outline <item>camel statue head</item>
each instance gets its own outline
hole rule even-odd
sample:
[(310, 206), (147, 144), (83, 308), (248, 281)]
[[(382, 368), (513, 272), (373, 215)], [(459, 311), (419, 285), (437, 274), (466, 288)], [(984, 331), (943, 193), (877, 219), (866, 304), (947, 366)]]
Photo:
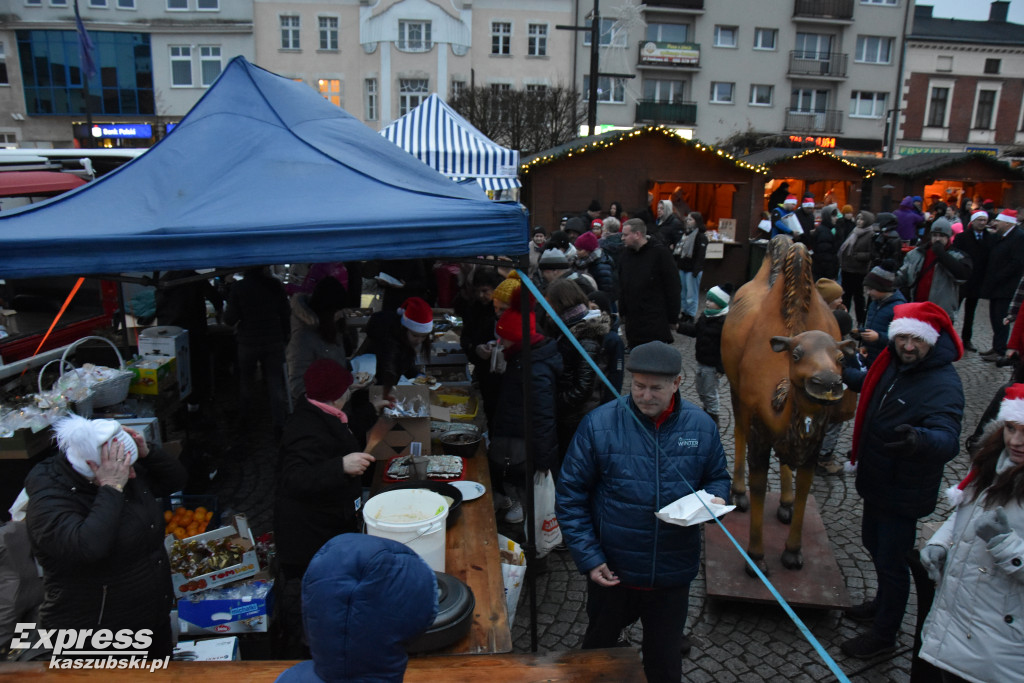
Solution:
[(856, 343), (849, 340), (837, 343), (828, 333), (816, 330), (808, 330), (792, 337), (776, 336), (771, 338), (771, 347), (774, 352), (790, 352), (790, 366), (789, 382), (798, 394), (802, 394), (818, 404), (834, 404), (842, 399), (845, 387), (841, 376), (842, 368), (841, 363), (843, 354), (851, 355), (856, 352)]

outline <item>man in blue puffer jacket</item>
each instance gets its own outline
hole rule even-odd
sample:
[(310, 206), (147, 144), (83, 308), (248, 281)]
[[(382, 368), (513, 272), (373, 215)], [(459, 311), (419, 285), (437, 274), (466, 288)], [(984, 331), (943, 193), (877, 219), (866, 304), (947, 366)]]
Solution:
[(597, 407), (583, 419), (568, 450), (557, 487), (556, 511), (563, 537), (580, 572), (589, 575), (587, 612), (590, 621), (582, 644), (585, 649), (615, 646), (622, 629), (640, 617), (644, 632), (642, 650), (647, 681), (681, 681), (681, 648), (687, 611), (689, 586), (698, 573), (701, 545), (699, 528), (673, 525), (657, 519), (654, 513), (677, 499), (704, 488), (720, 504), (727, 497), (731, 482), (716, 424), (706, 413), (679, 396), (681, 357), (676, 349), (658, 340), (633, 348), (626, 366), (632, 374), (631, 396)]
[(403, 644), (423, 633), (433, 624), (438, 612), (436, 578), (433, 571), (416, 552), (393, 540), (348, 532), (334, 537), (317, 552), (303, 578), (302, 609), (306, 633), (313, 660), (302, 662), (284, 671), (275, 683), (316, 683), (325, 682), (402, 683), (408, 659)]

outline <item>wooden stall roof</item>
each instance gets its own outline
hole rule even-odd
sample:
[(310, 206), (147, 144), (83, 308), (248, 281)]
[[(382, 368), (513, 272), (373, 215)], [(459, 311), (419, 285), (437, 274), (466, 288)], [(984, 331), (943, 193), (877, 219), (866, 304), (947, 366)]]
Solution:
[(836, 155), (826, 150), (818, 149), (768, 148), (740, 158), (751, 165), (768, 168), (771, 175), (776, 178), (797, 177), (808, 180), (861, 180), (872, 177), (875, 173), (872, 168)]
[(979, 174), (978, 179), (991, 179), (1024, 180), (1024, 174), (1021, 170), (1013, 168), (1007, 163), (984, 153), (968, 152), (952, 153), (925, 153), (910, 155), (881, 164), (874, 169), (878, 175), (892, 175), (904, 177), (913, 177), (925, 175), (936, 177), (948, 177), (960, 180), (969, 178), (964, 176), (965, 170), (974, 170)]
[(661, 126), (649, 126), (641, 128), (611, 131), (600, 135), (583, 138), (527, 156), (523, 159), (520, 169), (525, 176), (534, 168), (593, 150), (607, 149), (623, 141), (640, 136), (664, 136), (680, 145), (715, 154), (740, 168), (762, 174), (769, 174), (767, 168), (744, 161), (723, 150), (697, 140), (689, 140), (678, 135), (671, 129)]

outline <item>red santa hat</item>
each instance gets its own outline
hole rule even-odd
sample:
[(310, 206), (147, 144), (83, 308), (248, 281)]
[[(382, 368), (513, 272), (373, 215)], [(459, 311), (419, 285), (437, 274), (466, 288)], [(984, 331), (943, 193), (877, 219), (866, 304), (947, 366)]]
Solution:
[(944, 310), (933, 302), (926, 301), (898, 305), (894, 307), (894, 317), (888, 329), (889, 340), (900, 334), (908, 334), (922, 339), (932, 346), (936, 343), (941, 333), (946, 332), (954, 341), (958, 350), (957, 361), (963, 354), (963, 348), (962, 343), (954, 328), (948, 315)]
[(794, 205), (798, 204), (798, 199), (795, 195), (791, 195), (787, 195), (783, 203), (785, 205), (790, 204)]
[[(1019, 383), (1009, 386), (1006, 390), (996, 419), (997, 423), (1007, 421), (1024, 424), (1024, 384)], [(952, 506), (956, 507), (962, 502), (965, 489), (976, 479), (977, 471), (973, 466), (966, 476), (959, 484), (950, 487), (945, 491), (947, 498)]]
[(433, 328), (433, 313), (429, 304), (421, 298), (417, 297), (409, 297), (397, 311), (402, 315), (401, 324), (408, 329), (416, 333), (425, 334), (431, 332)]
[(1016, 225), (1018, 221), (1017, 210), (1002, 209), (997, 216), (995, 220), (1000, 221), (1008, 222), (1012, 224)]
[(989, 216), (988, 212), (983, 210), (977, 210), (972, 213), (970, 221), (972, 222), (979, 218), (984, 218), (987, 220)]
[(803, 207), (815, 208), (815, 203), (813, 195), (805, 195), (801, 204), (802, 208)]

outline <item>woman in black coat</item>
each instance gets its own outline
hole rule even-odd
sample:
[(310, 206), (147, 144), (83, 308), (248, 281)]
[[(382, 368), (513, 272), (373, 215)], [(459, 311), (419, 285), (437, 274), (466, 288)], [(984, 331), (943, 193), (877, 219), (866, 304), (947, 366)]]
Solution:
[(839, 271), (839, 249), (846, 237), (836, 222), (838, 218), (837, 208), (835, 204), (829, 204), (822, 208), (820, 224), (809, 237), (808, 241), (813, 252), (812, 273), (815, 281), (822, 278), (837, 279)]
[(40, 609), (39, 628), (52, 629), (152, 630), (152, 644), (146, 649), (151, 660), (170, 655), (173, 647), (169, 614), (174, 602), (169, 561), (164, 545), (163, 508), (156, 499), (183, 488), (188, 475), (180, 462), (113, 420), (89, 420), (73, 415), (54, 425), (61, 453), (36, 465), (25, 479), (25, 493), (28, 497), (26, 521), (36, 558), (43, 569), (44, 600)]

